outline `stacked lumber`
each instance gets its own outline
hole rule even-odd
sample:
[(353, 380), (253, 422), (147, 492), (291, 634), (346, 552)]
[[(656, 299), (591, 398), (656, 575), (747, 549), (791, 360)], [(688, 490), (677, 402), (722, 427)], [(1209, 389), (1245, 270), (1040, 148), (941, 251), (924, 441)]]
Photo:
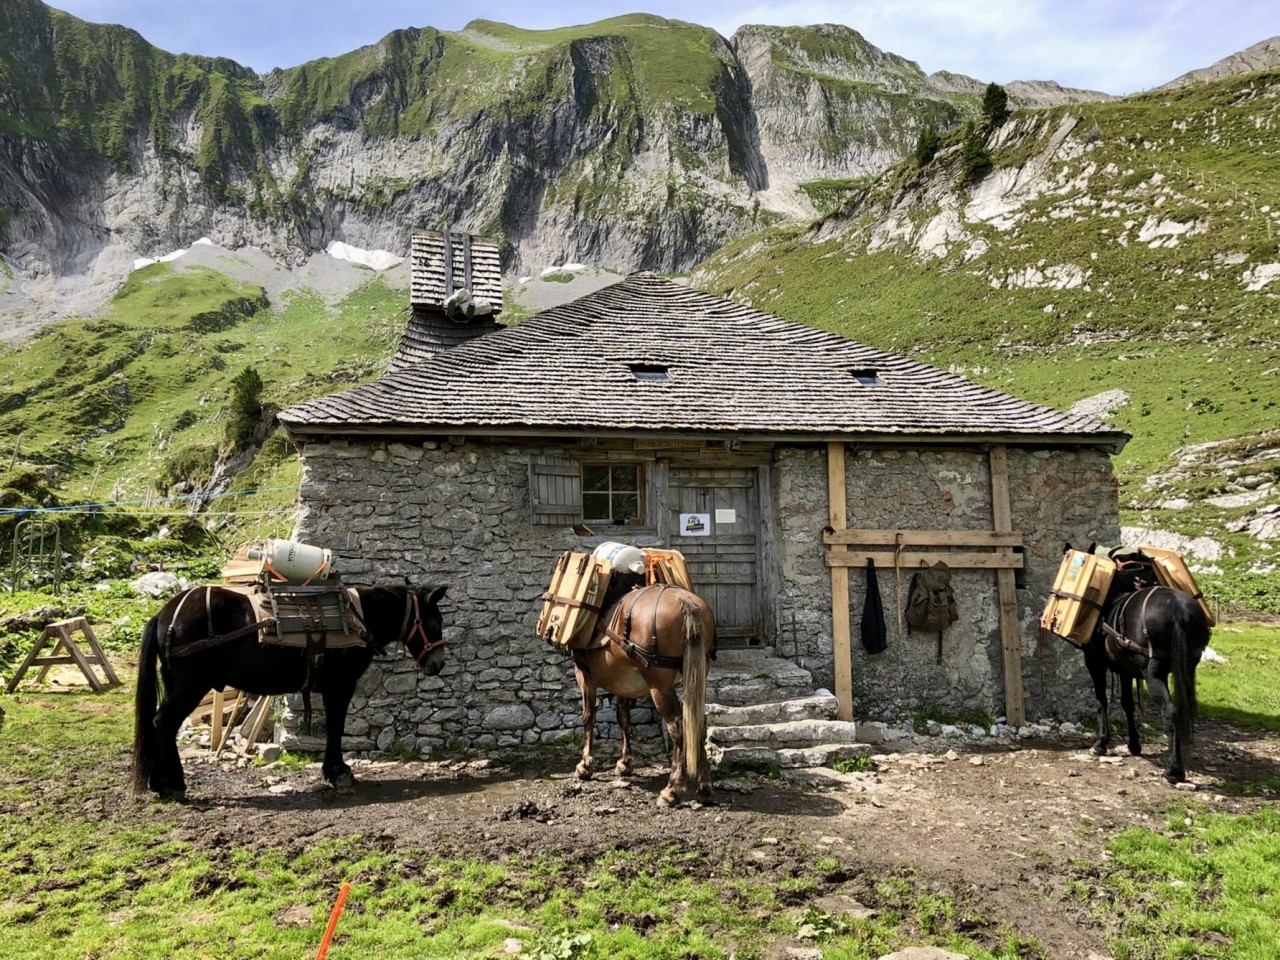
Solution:
[(680, 587), (693, 592), (693, 586), (684, 556), (680, 551), (651, 548), (645, 548), (643, 552), (645, 557), (645, 581), (647, 585), (662, 583)]
[(1116, 569), (1115, 563), (1108, 558), (1072, 549), (1064, 555), (1049, 598), (1040, 620), (1040, 630), (1081, 647), (1090, 642), (1096, 623)]
[(1183, 591), (1197, 600), (1207, 618), (1209, 627), (1214, 627), (1216, 622), (1202, 593), (1180, 554), (1175, 551), (1149, 545), (1143, 545), (1138, 548), (1140, 552), (1151, 559), (1157, 581), (1160, 585)]
[(597, 621), (602, 610), (602, 604), (612, 573), (612, 566), (608, 561), (586, 553), (564, 552), (557, 561), (548, 591), (543, 595), (543, 607), (537, 624), (537, 634), (542, 639), (561, 646), (584, 646), (589, 643)]

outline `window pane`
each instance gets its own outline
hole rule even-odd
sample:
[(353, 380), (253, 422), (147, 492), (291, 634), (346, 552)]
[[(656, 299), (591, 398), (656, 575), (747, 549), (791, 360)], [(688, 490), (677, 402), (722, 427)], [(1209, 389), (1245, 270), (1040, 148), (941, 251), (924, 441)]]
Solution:
[(583, 493), (583, 520), (605, 520), (612, 519), (610, 509), (608, 493)]
[(632, 492), (631, 494), (615, 494), (613, 498), (614, 517), (624, 522), (639, 515), (638, 504), (638, 496)]
[(638, 480), (638, 467), (634, 465), (613, 466), (613, 488), (615, 493), (620, 492), (625, 493), (638, 491), (639, 487)]
[(610, 474), (608, 465), (596, 465), (584, 464), (582, 468), (583, 486), (584, 491), (608, 492)]

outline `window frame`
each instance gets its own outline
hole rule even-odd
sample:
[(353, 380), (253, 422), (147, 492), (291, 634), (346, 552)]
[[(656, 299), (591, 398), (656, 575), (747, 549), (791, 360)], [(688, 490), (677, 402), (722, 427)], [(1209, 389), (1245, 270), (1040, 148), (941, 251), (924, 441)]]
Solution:
[[(582, 493), (581, 522), (619, 526), (642, 527), (647, 523), (647, 481), (646, 464), (638, 460), (582, 460), (580, 464), (580, 477)], [(635, 519), (628, 518), (619, 524), (616, 516), (603, 518), (589, 516), (586, 508), (589, 498), (603, 495), (607, 497), (610, 511), (614, 511), (614, 497), (635, 495), (637, 505)], [(593, 468), (604, 468), (607, 472), (609, 485), (607, 491), (591, 490), (588, 485), (587, 471)], [(635, 488), (614, 489), (614, 471), (619, 468), (629, 468), (635, 471)]]

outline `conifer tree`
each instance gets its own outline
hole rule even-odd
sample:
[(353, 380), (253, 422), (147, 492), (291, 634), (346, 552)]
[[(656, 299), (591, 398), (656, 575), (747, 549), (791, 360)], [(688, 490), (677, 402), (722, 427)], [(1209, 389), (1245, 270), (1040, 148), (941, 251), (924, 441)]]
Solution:
[(1002, 125), (1009, 116), (1008, 101), (1008, 96), (1004, 88), (993, 82), (986, 89), (983, 100), (982, 113), (988, 129), (994, 129)]

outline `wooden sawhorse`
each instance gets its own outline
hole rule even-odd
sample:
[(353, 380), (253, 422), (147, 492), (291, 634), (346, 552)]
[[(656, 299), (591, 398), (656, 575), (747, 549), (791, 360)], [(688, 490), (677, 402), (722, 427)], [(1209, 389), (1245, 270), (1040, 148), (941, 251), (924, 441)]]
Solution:
[[(16, 671), (6, 687), (6, 694), (12, 694), (28, 669), (33, 666), (41, 667), (36, 681), (42, 683), (53, 665), (74, 664), (78, 666), (95, 692), (103, 692), (107, 686), (120, 684), (119, 680), (86, 619), (78, 617), (47, 625), (25, 660)], [(90, 650), (89, 654), (83, 652), (71, 636), (77, 631), (83, 634)], [(50, 654), (46, 656), (39, 655), (53, 637), (57, 640)], [(92, 669), (95, 664), (101, 667), (106, 677), (106, 682), (100, 681)]]

